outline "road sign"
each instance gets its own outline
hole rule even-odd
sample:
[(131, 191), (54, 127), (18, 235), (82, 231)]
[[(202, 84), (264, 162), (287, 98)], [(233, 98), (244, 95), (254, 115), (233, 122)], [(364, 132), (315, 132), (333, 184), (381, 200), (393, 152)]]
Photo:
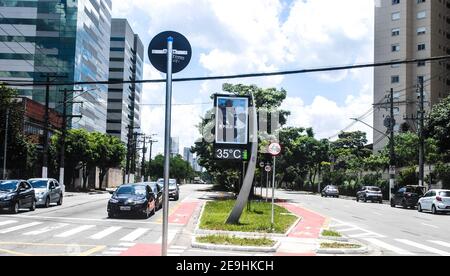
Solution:
[(167, 39), (171, 36), (173, 39), (173, 48), (172, 69), (172, 73), (177, 73), (181, 71), (186, 68), (190, 61), (192, 56), (192, 49), (190, 44), (188, 40), (181, 34), (177, 32), (170, 31), (166, 31), (161, 33), (154, 37), (150, 44), (148, 51), (149, 58), (153, 66), (160, 72), (167, 73), (167, 52), (168, 54), (167, 45)]
[(268, 150), (269, 154), (271, 154), (273, 156), (278, 156), (281, 152), (282, 149), (279, 143), (273, 143), (269, 146)]
[(267, 172), (271, 172), (272, 171), (272, 167), (269, 165), (268, 164), (265, 168), (266, 173)]
[(261, 168), (264, 168), (265, 167), (265, 163), (264, 162), (260, 162), (260, 164), (259, 164)]

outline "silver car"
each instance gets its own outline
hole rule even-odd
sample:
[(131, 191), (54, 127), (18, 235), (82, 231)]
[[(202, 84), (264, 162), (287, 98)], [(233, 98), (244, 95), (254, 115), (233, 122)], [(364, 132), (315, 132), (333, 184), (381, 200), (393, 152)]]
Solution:
[(53, 203), (55, 203), (60, 206), (63, 202), (63, 192), (60, 185), (57, 180), (53, 179), (30, 179), (29, 182), (35, 190), (36, 200), (36, 205), (41, 206), (47, 208)]

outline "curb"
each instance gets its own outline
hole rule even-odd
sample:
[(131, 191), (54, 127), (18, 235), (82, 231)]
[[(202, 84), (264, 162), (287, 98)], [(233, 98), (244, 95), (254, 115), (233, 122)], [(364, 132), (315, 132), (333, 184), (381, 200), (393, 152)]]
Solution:
[(369, 248), (366, 246), (362, 246), (361, 248), (349, 249), (317, 249), (316, 252), (317, 254), (326, 255), (357, 255), (368, 254), (369, 252)]
[(244, 246), (222, 245), (208, 244), (200, 243), (196, 241), (196, 237), (194, 236), (192, 240), (191, 248), (192, 247), (193, 248), (209, 250), (216, 251), (230, 251), (235, 252), (237, 251), (242, 252), (263, 253), (274, 253), (277, 251), (281, 244), (281, 242), (276, 242), (274, 246), (270, 247), (264, 247)]
[(207, 235), (224, 235), (241, 237), (246, 238), (259, 238), (257, 237), (264, 238), (282, 238), (287, 237), (296, 226), (301, 222), (302, 218), (301, 218), (294, 214), (297, 218), (293, 225), (288, 229), (286, 233), (282, 234), (276, 233), (270, 233), (248, 232), (240, 232), (232, 231), (216, 230), (212, 230), (200, 229), (200, 219), (202, 218), (207, 202), (203, 206), (199, 215), (198, 223), (197, 223), (194, 231), (194, 235), (204, 236)]
[(349, 242), (349, 239), (345, 237), (336, 237), (322, 236), (323, 235), (319, 236), (319, 240), (328, 241), (345, 242)]

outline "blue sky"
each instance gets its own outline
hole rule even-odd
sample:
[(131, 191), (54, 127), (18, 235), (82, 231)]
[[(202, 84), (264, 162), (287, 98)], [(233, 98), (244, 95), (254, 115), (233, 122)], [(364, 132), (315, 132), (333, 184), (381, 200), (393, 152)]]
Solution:
[[(300, 69), (368, 62), (373, 62), (374, 0), (159, 0), (113, 0), (113, 17), (128, 18), (133, 28), (140, 36), (146, 48), (152, 38), (161, 31), (172, 30), (182, 33), (191, 41), (193, 54), (190, 66), (174, 77), (190, 77)], [(328, 138), (350, 124), (352, 117), (358, 117), (370, 109), (373, 101), (373, 69), (329, 73), (235, 80), (229, 82), (236, 83), (255, 84), (259, 86), (283, 88), (288, 91), (288, 98), (282, 107), (293, 112), (288, 124), (292, 126), (313, 127), (318, 138)], [(181, 151), (183, 146), (191, 146), (199, 135), (195, 128), (204, 112), (213, 105), (201, 105), (210, 101), (210, 95), (221, 90), (222, 81), (208, 81), (174, 85), (174, 104), (181, 104), (173, 107), (173, 136), (180, 137)], [(159, 141), (163, 140), (164, 105), (154, 105), (164, 103), (165, 89), (163, 85), (144, 85), (143, 103), (153, 104), (143, 106), (143, 128), (146, 133), (158, 133)], [(144, 72), (146, 80), (164, 77), (152, 67), (147, 57)], [(368, 132), (369, 140), (373, 138), (369, 128), (358, 124), (349, 130), (362, 130)], [(162, 142), (156, 145), (156, 152), (162, 152)], [(365, 122), (373, 124), (370, 115)]]

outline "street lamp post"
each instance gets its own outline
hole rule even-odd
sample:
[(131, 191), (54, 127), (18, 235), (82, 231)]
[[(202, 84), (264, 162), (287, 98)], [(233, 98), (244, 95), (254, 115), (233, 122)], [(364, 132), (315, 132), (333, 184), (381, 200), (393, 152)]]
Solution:
[(9, 119), (9, 108), (6, 109), (5, 129), (4, 143), (3, 162), (3, 179), (6, 179), (7, 175), (6, 171), (7, 161), (7, 153), (8, 137)]

